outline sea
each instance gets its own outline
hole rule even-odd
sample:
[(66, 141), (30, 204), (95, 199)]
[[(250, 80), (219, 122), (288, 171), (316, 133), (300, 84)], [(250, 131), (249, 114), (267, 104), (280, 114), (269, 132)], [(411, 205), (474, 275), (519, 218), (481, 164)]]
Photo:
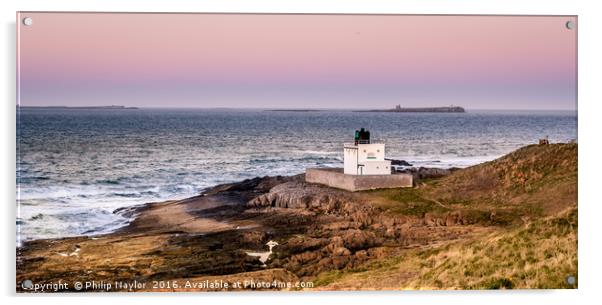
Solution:
[(415, 166), (438, 167), (466, 167), (495, 159), (525, 145), (532, 144), (547, 136), (551, 142), (577, 141), (577, 111), (489, 111), (469, 110), (465, 113), (398, 113), (356, 112), (348, 110), (301, 111), (268, 111), (260, 109), (110, 109), (26, 108), (17, 109), (17, 244), (27, 240), (108, 233), (127, 224), (131, 220), (113, 211), (119, 208), (165, 200), (180, 199), (197, 195), (210, 186), (261, 176), (292, 175), (303, 173), (306, 167), (342, 167), (343, 143), (353, 142), (354, 130), (364, 127), (371, 132), (372, 139), (385, 142), (387, 158), (406, 160)]

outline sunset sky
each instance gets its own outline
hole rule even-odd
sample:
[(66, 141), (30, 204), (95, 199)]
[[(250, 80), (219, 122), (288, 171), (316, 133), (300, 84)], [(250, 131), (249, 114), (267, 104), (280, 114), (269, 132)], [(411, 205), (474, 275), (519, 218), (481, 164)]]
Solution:
[[(79, 106), (120, 105), (146, 107), (336, 108), (391, 108), (398, 103), (404, 106), (425, 106), (460, 105), (470, 109), (576, 109), (576, 31), (565, 28), (566, 21), (577, 23), (576, 17), (488, 16), (284, 15), (183, 14), (20, 13), (18, 17), (19, 103), (25, 106)], [(25, 27), (20, 20), (31, 16), (33, 24)]]

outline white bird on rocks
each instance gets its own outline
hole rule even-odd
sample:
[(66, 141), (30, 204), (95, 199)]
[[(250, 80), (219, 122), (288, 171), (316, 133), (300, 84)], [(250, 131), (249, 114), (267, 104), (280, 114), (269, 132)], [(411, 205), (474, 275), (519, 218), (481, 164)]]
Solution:
[(273, 252), (272, 250), (274, 246), (280, 245), (276, 242), (271, 240), (265, 244), (269, 247), (269, 251), (265, 252), (246, 252), (247, 255), (255, 257), (258, 257), (260, 262), (261, 262), (263, 267), (267, 267), (265, 263)]

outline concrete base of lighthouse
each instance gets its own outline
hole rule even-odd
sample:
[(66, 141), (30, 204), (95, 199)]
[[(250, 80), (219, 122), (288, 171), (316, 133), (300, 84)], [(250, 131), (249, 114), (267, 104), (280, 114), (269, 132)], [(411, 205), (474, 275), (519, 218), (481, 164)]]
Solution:
[(306, 168), (305, 178), (306, 182), (322, 184), (330, 187), (342, 189), (353, 192), (357, 191), (390, 188), (413, 187), (413, 179), (412, 175), (408, 174), (374, 175), (345, 175), (342, 168)]

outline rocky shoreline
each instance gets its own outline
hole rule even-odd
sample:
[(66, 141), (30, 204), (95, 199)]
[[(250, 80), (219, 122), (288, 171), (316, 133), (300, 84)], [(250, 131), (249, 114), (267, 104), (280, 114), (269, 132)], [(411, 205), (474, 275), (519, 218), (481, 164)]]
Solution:
[[(306, 183), (301, 175), (288, 177), (262, 177), (214, 187), (199, 196), (177, 201), (168, 201), (115, 210), (135, 219), (130, 224), (113, 233), (91, 237), (79, 237), (51, 240), (39, 240), (28, 242), (18, 249), (17, 283), (27, 280), (35, 282), (78, 281), (132, 281), (145, 282), (223, 276), (237, 274), (245, 279), (247, 273), (259, 272), (263, 275), (270, 274), (278, 281), (310, 281), (321, 272), (354, 268), (368, 261), (390, 256), (405, 248), (418, 247), (449, 240), (473, 233), (474, 228), (450, 228), (407, 217), (391, 217), (366, 202), (366, 196)], [(265, 243), (273, 239), (279, 243), (264, 267), (258, 258), (247, 255), (245, 251), (266, 251)], [(77, 255), (65, 256), (60, 254), (71, 253), (79, 248)]]
[[(133, 290), (129, 286), (93, 287), (84, 291), (192, 291), (257, 289), (261, 290), (346, 289), (324, 280), (325, 276), (372, 269), (374, 265), (416, 249), (427, 251), (444, 248), (456, 243), (475, 239), (523, 223), (530, 212), (519, 206), (483, 205), (487, 202), (479, 199), (472, 205), (460, 200), (448, 200), (443, 190), (449, 185), (459, 185), (467, 195), (473, 194), (459, 180), (464, 172), (478, 176), (479, 188), (494, 195), (483, 183), (488, 181), (473, 169), (443, 172), (432, 172), (420, 178), (432, 178), (435, 182), (404, 190), (371, 191), (354, 193), (305, 182), (303, 175), (254, 178), (236, 183), (219, 185), (191, 198), (147, 204), (115, 211), (134, 218), (131, 223), (115, 232), (103, 235), (29, 241), (17, 249), (17, 292), (29, 292), (31, 288), (23, 286), (23, 282), (42, 283), (68, 282), (147, 283)], [(409, 271), (398, 273), (394, 279), (382, 279), (376, 284), (357, 287), (353, 289), (394, 289), (418, 275)], [(240, 282), (293, 283), (292, 286), (262, 286), (210, 285), (201, 289), (180, 284), (189, 283)], [(247, 253), (260, 253), (268, 250), (268, 241), (272, 252), (265, 262)], [(155, 287), (155, 283), (181, 283), (176, 287), (163, 285)], [(60, 291), (82, 291), (72, 285)], [(312, 285), (300, 287), (293, 284), (302, 282)], [(463, 192), (454, 192), (454, 197)]]

